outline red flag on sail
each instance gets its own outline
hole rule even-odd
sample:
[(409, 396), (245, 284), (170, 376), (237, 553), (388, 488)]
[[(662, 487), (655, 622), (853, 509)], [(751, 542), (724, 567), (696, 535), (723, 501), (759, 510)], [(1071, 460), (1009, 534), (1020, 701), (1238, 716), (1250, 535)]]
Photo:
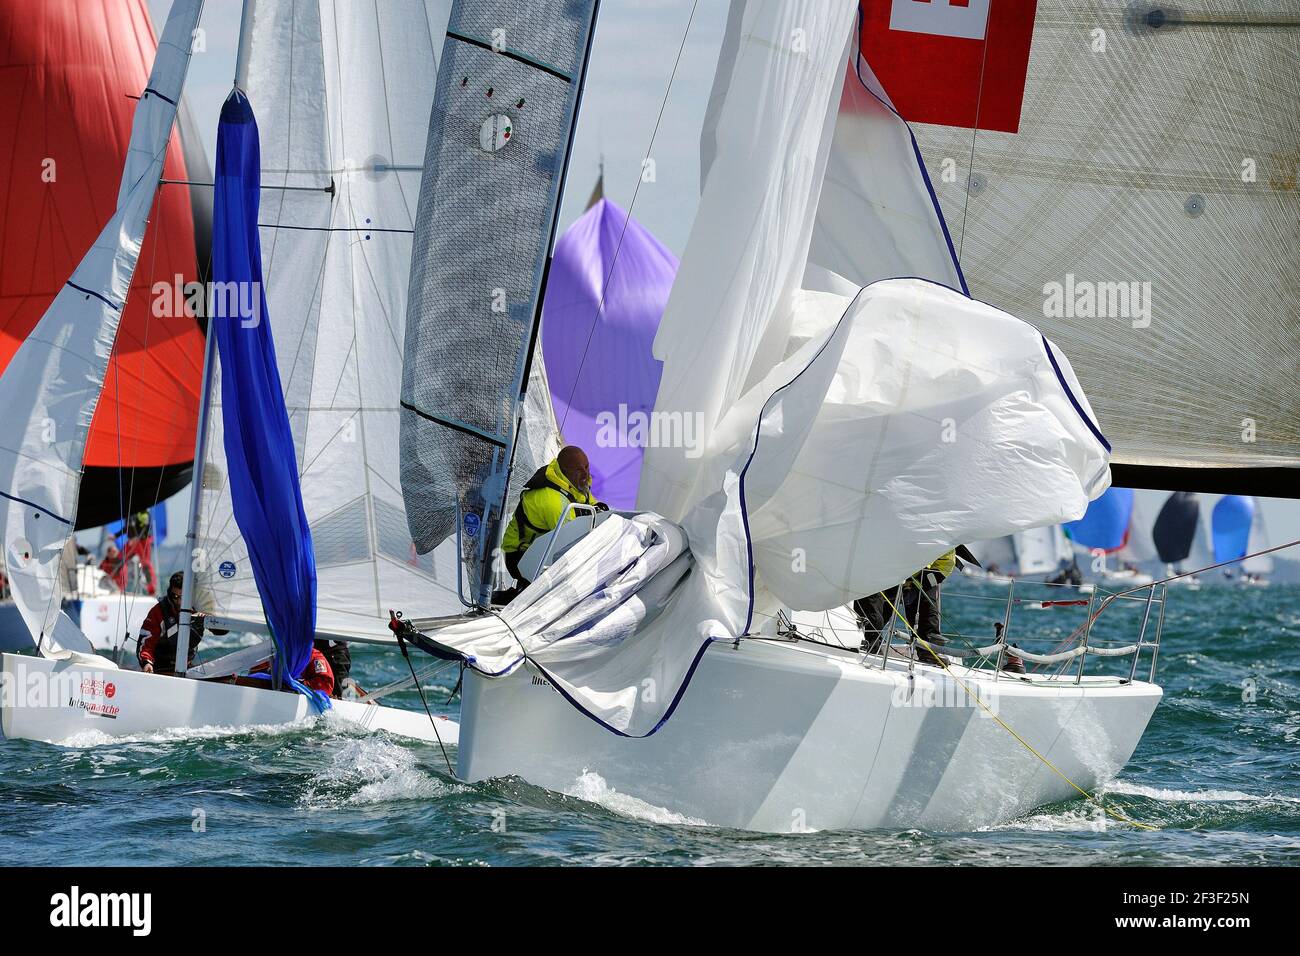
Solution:
[(1037, 0), (861, 0), (861, 52), (902, 117), (907, 121), (1014, 133), (1018, 130)]

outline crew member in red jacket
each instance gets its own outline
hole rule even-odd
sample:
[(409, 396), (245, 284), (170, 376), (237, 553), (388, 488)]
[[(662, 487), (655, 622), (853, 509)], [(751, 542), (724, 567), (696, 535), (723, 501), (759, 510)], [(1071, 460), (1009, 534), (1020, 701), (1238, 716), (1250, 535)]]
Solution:
[(145, 576), (146, 590), (149, 595), (157, 594), (156, 576), (152, 555), (153, 538), (149, 524), (149, 512), (141, 512), (132, 516), (127, 525), (127, 538), (120, 552), (111, 541), (104, 560), (100, 565), (100, 569), (110, 576), (121, 592), (128, 591), (130, 563), (137, 558)]
[(311, 658), (299, 679), (309, 688), (320, 692), (330, 697), (334, 696), (334, 673), (329, 661), (319, 648), (313, 646)]
[[(311, 658), (299, 676), (299, 680), (309, 689), (321, 692), (329, 697), (334, 697), (334, 675), (329, 661), (319, 648), (313, 646)], [(266, 672), (270, 670), (270, 662), (266, 661), (252, 668), (251, 673)], [(286, 685), (282, 690), (290, 690)]]
[[(179, 614), (182, 596), (183, 572), (178, 571), (171, 576), (167, 592), (149, 612), (141, 626), (138, 637), (137, 656), (141, 669), (147, 673), (170, 673), (176, 670), (177, 639), (179, 632)], [(188, 656), (189, 665), (193, 664), (198, 644), (202, 637), (204, 627), (202, 614), (196, 612), (192, 617)]]

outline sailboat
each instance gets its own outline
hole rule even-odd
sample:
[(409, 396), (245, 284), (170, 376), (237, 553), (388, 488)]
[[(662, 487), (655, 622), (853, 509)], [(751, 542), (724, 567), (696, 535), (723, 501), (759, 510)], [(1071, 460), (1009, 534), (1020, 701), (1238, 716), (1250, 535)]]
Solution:
[(1173, 579), (1168, 583), (1194, 590), (1199, 589), (1201, 581), (1195, 576), (1182, 577), (1182, 563), (1188, 560), (1195, 549), (1204, 560), (1197, 562), (1202, 566), (1211, 564), (1204, 540), (1200, 495), (1192, 492), (1173, 492), (1164, 503), (1152, 528), (1152, 537), (1160, 560), (1165, 565), (1165, 577)]
[[(125, 0), (88, 11), (68, 0), (37, 4), (5, 0), (0, 5), (0, 96), (14, 105), (5, 127), (8, 148), (0, 159), (4, 231), (0, 243), (0, 374), (42, 317), (116, 205), (119, 189), (121, 148), (131, 135), (133, 96), (145, 87), (156, 42), (144, 0)], [(169, 144), (162, 174), (171, 184), (157, 194), (134, 277), (104, 380), (106, 401), (97, 406), (87, 438), (75, 526), (83, 530), (129, 515), (173, 493), (189, 481), (203, 341), (197, 322), (160, 319), (150, 311), (150, 285), (192, 281), (196, 276), (192, 197), (186, 185), (199, 160), (174, 139)], [(69, 568), (65, 602), (71, 616), (97, 647), (109, 650), (135, 631), (154, 600), (143, 591), (121, 593), (91, 567), (83, 555)], [(0, 587), (0, 651), (29, 650), (34, 642), (6, 587)]]
[[(5, 531), (17, 595), (42, 656), (4, 656), (0, 726), (5, 736), (57, 741), (89, 729), (113, 736), (177, 727), (271, 725), (298, 721), (326, 709), (360, 726), (442, 743), (456, 742), (456, 723), (377, 704), (213, 682), (270, 659), (274, 683), (291, 685), (312, 645), (316, 578), (293, 448), (297, 439), (284, 404), (291, 391), (274, 375), (275, 351), (265, 327), (254, 321), (237, 331), (229, 323), (247, 314), (216, 306), (206, 352), (194, 460), (205, 464), (188, 536), (196, 546), (182, 601), (178, 658), (184, 676), (191, 607), (205, 608), (196, 581), (206, 569), (214, 530), (199, 519), (205, 514), (234, 521), (240, 529), (262, 520), (266, 534), (252, 586), (277, 585), (248, 627), (270, 633), (271, 639), (193, 668), (188, 679), (123, 670), (97, 655), (73, 623), (57, 611), (58, 576), (50, 570), (69, 533), (80, 476), (86, 422), (96, 406), (121, 307), (139, 254), (139, 239), (158, 181), (201, 7), (199, 0), (175, 0), (137, 113), (117, 213), (0, 382), (6, 403), (19, 393), (35, 398), (34, 422), (46, 407), (72, 407), (68, 443), (51, 447), (29, 426), (22, 448), (7, 449), (1, 490), (10, 501)], [(438, 16), (439, 5), (407, 4), (380, 35), (374, 10), (356, 10), (355, 28), (323, 45), (321, 20), (290, 14), (281, 5), (246, 4), (236, 90), (223, 111), (216, 189), (220, 198), (213, 273), (222, 283), (257, 290), (263, 280), (291, 295), (295, 269), (308, 268), (301, 247), (288, 259), (284, 281), (256, 255), (258, 194), (257, 131), (243, 86), (255, 85), (287, 112), (302, 111), (310, 98), (315, 113), (292, 129), (304, 155), (269, 154), (283, 179), (293, 169), (318, 178), (307, 214), (324, 218), (322, 233), (330, 233), (329, 220), (379, 213), (362, 202), (354, 183), (382, 183), (376, 192), (401, 195), (388, 166), (412, 167), (403, 153), (359, 163), (293, 165), (330, 132), (358, 130), (355, 146), (375, 135), (373, 106), (386, 77), (376, 72), (377, 51), (408, 73), (413, 89), (393, 85), (392, 96), (431, 94), (431, 77), (419, 62), (434, 49), (409, 26)], [(315, 80), (339, 82), (351, 69), (358, 81), (349, 87), (361, 100), (334, 99), (335, 112), (322, 116), (305, 57), (296, 63), (303, 86), (275, 86), (276, 71), (315, 41)], [(399, 225), (381, 221), (338, 230), (348, 242), (323, 246), (349, 253), (362, 234), (406, 234)], [(321, 589), (328, 622), (332, 602), (348, 599), (330, 574), (329, 536), (323, 534)], [(365, 267), (401, 271), (401, 240), (394, 249), (363, 257)], [(298, 333), (316, 322), (319, 303), (305, 303), (304, 314), (284, 309), (285, 324)], [(245, 495), (231, 512), (203, 511), (214, 487), (228, 494)], [(350, 127), (341, 110), (365, 103), (370, 127)], [(207, 438), (224, 425), (223, 450), (235, 449), (243, 459), (228, 463)], [(276, 227), (311, 229), (282, 211), (269, 213)], [(221, 369), (240, 383), (213, 403)], [(262, 400), (222, 416), (232, 397)], [(80, 375), (47, 363), (74, 359), (84, 364)], [(225, 578), (233, 560), (219, 555), (215, 573)], [(257, 316), (276, 316), (257, 292)], [(70, 340), (80, 348), (53, 350), (46, 342)], [(382, 328), (385, 316), (366, 309), (367, 320)], [(323, 51), (346, 56), (327, 64)], [(315, 123), (315, 140), (303, 129)]]
[(1013, 578), (1050, 574), (1060, 570), (1074, 559), (1074, 551), (1060, 524), (1017, 532), (993, 541), (974, 542), (969, 546), (981, 567), (968, 570), (974, 576), (1005, 583)]
[(1142, 525), (1136, 514), (1134, 489), (1112, 487), (1090, 504), (1083, 518), (1065, 525), (1065, 532), (1073, 543), (1085, 551), (1094, 577), (1099, 584), (1109, 588), (1137, 587), (1153, 583), (1153, 578), (1139, 569), (1141, 553), (1137, 546), (1136, 535)]
[(1223, 574), (1226, 581), (1243, 586), (1263, 587), (1268, 585), (1267, 575), (1273, 571), (1272, 555), (1257, 555), (1256, 552), (1267, 549), (1268, 543), (1262, 508), (1254, 496), (1226, 495), (1216, 503), (1212, 513), (1212, 533), (1214, 563), (1234, 562), (1248, 555), (1256, 555), (1241, 562), (1240, 566), (1224, 569)]
[[(503, 126), (492, 105), (439, 80), (416, 230), (405, 364), (408, 382), (434, 370), (491, 342), (500, 375), (411, 392), (402, 450), (433, 479), (402, 484), (421, 551), (458, 538), (472, 611), (459, 621), (412, 620), (427, 648), (463, 664), (458, 775), (471, 782), (509, 773), (560, 790), (584, 772), (598, 773), (614, 789), (714, 824), (777, 831), (892, 825), (949, 829), (982, 826), (1071, 795), (1110, 779), (1129, 759), (1162, 692), (1134, 676), (1147, 632), (1121, 647), (1081, 644), (1066, 651), (1077, 672), (1001, 678), (1002, 642), (927, 666), (909, 642), (871, 654), (817, 640), (798, 620), (892, 586), (956, 544), (1074, 520), (1109, 485), (1108, 445), (1063, 351), (1022, 321), (971, 298), (909, 128), (883, 95), (859, 49), (855, 2), (734, 3), (701, 139), (705, 180), (698, 215), (653, 346), (663, 368), (654, 415), (699, 426), (700, 444), (678, 441), (645, 450), (636, 509), (597, 515), (577, 541), (541, 536), (542, 572), (505, 608), (490, 607), (494, 550), (513, 481), (510, 449), (531, 393), (522, 374), (532, 355), (540, 283), (512, 282), (520, 326), (501, 336), (491, 317), (463, 319), (451, 344), (437, 303), (464, 317), (475, 313), (455, 298), (461, 251), (488, 274), (544, 275), (546, 215), (526, 219), (527, 237), (457, 223), (442, 195), (471, 183), (457, 131), (479, 128), (503, 167), (491, 181), (518, 190), (503, 203), (544, 195), (552, 222), (562, 177), (564, 129), (530, 127), (545, 143), (547, 189), (535, 188), (530, 153), (491, 135)], [(482, 34), (453, 16), (441, 65), (473, 90), (492, 86), (512, 102), (531, 81), (529, 102), (571, 118), (581, 84), (595, 3), (547, 3), (477, 4), (491, 23), (505, 23), (521, 71), (505, 85), (506, 65), (467, 38)], [(997, 720), (976, 719), (988, 709), (937, 705), (962, 690), (997, 703)], [(1083, 674), (1082, 662), (1106, 653), (1126, 660), (1123, 675)]]

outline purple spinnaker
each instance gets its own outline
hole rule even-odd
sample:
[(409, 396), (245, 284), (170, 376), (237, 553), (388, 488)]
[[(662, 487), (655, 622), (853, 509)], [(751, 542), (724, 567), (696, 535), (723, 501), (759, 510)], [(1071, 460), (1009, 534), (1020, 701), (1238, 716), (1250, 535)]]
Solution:
[(609, 199), (600, 199), (557, 241), (545, 297), (541, 334), (543, 352), (554, 409), (565, 444), (582, 446), (590, 458), (594, 493), (614, 509), (630, 509), (635, 506), (649, 417), (656, 399), (663, 364), (652, 355), (653, 340), (677, 270), (678, 259), (634, 219)]

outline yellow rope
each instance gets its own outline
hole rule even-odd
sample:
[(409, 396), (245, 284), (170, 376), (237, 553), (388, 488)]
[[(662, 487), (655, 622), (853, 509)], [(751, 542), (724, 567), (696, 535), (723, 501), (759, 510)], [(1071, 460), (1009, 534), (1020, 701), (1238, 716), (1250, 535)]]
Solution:
[[(881, 592), (883, 598), (893, 612), (911, 632), (917, 642), (932, 654), (949, 677), (991, 717), (1016, 740), (1045, 765), (1086, 799), (1098, 806), (1102, 811), (1120, 821), (1145, 830), (1156, 831), (1158, 827), (1136, 821), (1109, 807), (1092, 794), (1080, 787), (1063, 772), (1025, 740), (987, 705), (978, 694), (972, 694), (969, 688), (951, 670), (948, 665), (929, 643), (924, 640), (903, 614), (901, 614), (886, 594)], [(929, 598), (922, 591), (920, 597)]]

